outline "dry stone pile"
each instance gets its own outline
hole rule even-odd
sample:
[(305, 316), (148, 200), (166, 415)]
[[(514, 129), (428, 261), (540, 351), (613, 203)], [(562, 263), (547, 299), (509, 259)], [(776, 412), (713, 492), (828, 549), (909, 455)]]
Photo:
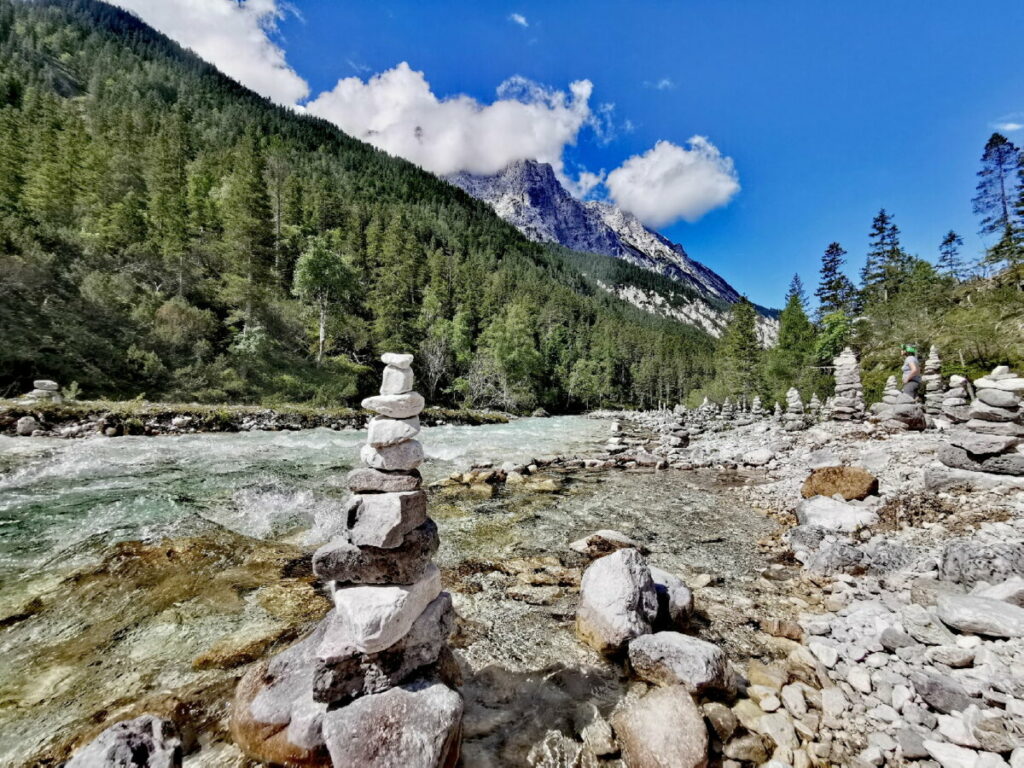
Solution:
[(859, 365), (855, 355), (850, 348), (846, 347), (841, 354), (834, 359), (835, 395), (830, 399), (829, 408), (832, 420), (859, 420), (863, 418), (865, 409)]
[(942, 416), (955, 423), (961, 423), (966, 421), (970, 418), (968, 413), (970, 402), (970, 397), (967, 386), (967, 379), (959, 375), (950, 376), (949, 386), (942, 401)]
[(1024, 409), (1021, 404), (1024, 393), (1024, 378), (1009, 371), (1006, 366), (999, 366), (990, 374), (975, 381), (976, 398), (970, 405), (968, 413), (969, 419), (963, 426), (951, 431), (949, 443), (941, 448), (938, 455), (943, 464), (954, 469), (1024, 477)]
[(927, 422), (924, 409), (916, 399), (903, 393), (898, 387), (896, 377), (891, 375), (886, 382), (881, 402), (873, 404), (870, 409), (872, 421), (878, 422), (884, 427), (891, 430), (913, 430), (920, 431), (926, 428)]
[(442, 591), (439, 570), (431, 560), (438, 547), (438, 528), (429, 517), (419, 469), (424, 450), (416, 439), (424, 399), (413, 390), (412, 355), (386, 354), (381, 394), (364, 400), (363, 407), (378, 414), (369, 424), (367, 442), (360, 453), (365, 466), (351, 471), (347, 483), (353, 494), (343, 509), (344, 534), (317, 550), (313, 557), (313, 572), (329, 588), (335, 607), (309, 636), (246, 674), (237, 688), (231, 726), (236, 743), (254, 759), (272, 763), (326, 765), (325, 752), (334, 766), (405, 766), (429, 768), (454, 765), (458, 759), (463, 701), (452, 685), (458, 674), (446, 642), (455, 622), (450, 594)]
[(804, 406), (797, 388), (790, 388), (787, 392), (786, 396), (787, 404), (786, 412), (782, 417), (782, 426), (785, 431), (797, 431), (806, 429), (808, 425), (805, 415)]
[(944, 396), (944, 387), (941, 372), (941, 360), (937, 348), (932, 346), (928, 357), (924, 365), (922, 380), (924, 392), (925, 410), (931, 416), (941, 415)]

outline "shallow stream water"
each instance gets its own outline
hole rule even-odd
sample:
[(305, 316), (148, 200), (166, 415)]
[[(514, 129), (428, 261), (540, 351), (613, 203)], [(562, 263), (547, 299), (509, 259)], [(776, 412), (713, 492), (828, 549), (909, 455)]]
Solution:
[[(356, 463), (365, 432), (307, 431), (75, 440), (0, 438), (0, 711), (0, 765), (56, 765), (72, 748), (114, 719), (152, 711), (195, 723), (190, 766), (239, 764), (223, 731), (231, 692), (245, 665), (295, 639), (327, 610), (309, 571), (309, 552), (326, 537), (344, 494), (344, 473)], [(682, 575), (714, 574), (708, 597), (750, 589), (764, 565), (753, 543), (772, 526), (755, 512), (724, 502), (712, 487), (698, 488), (689, 472), (582, 472), (560, 478), (562, 491), (542, 494), (510, 486), (490, 500), (432, 493), (431, 508), (443, 535), (438, 559), (461, 616), (454, 643), (466, 680), (466, 765), (539, 764), (554, 731), (570, 732), (580, 704), (591, 701), (606, 712), (629, 686), (617, 667), (576, 643), (571, 629), (576, 579), (584, 564), (565, 544), (598, 528), (616, 528), (648, 545), (652, 562)], [(577, 417), (518, 420), (506, 425), (425, 428), (420, 436), (429, 458), (422, 470), (428, 483), (477, 461), (524, 462), (535, 456), (597, 453), (608, 423)], [(711, 600), (702, 634), (725, 643), (734, 654), (748, 652), (750, 617)], [(546, 568), (558, 566), (569, 577), (545, 581)]]

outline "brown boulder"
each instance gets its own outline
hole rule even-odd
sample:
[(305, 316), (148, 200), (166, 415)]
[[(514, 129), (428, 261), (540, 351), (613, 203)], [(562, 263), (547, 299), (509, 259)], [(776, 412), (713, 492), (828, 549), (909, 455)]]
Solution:
[(878, 479), (869, 472), (859, 467), (834, 466), (815, 469), (805, 481), (802, 488), (803, 499), (818, 496), (830, 497), (838, 493), (846, 500), (862, 500), (868, 496), (877, 494), (879, 488)]

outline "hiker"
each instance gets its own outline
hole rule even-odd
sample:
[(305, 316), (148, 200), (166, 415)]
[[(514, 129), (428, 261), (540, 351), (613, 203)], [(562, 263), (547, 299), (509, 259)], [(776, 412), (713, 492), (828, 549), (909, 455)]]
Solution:
[(901, 352), (904, 358), (902, 370), (902, 392), (916, 399), (921, 382), (921, 370), (919, 362), (916, 355), (917, 351), (915, 347), (910, 345), (902, 345)]

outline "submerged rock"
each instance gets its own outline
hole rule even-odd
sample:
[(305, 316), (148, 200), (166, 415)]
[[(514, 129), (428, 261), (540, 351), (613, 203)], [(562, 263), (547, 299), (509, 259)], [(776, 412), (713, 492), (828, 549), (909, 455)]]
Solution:
[(646, 554), (647, 550), (643, 545), (631, 538), (617, 531), (608, 529), (602, 529), (570, 543), (569, 547), (575, 551), (593, 558), (601, 557), (621, 549), (630, 548), (636, 549), (642, 554)]

